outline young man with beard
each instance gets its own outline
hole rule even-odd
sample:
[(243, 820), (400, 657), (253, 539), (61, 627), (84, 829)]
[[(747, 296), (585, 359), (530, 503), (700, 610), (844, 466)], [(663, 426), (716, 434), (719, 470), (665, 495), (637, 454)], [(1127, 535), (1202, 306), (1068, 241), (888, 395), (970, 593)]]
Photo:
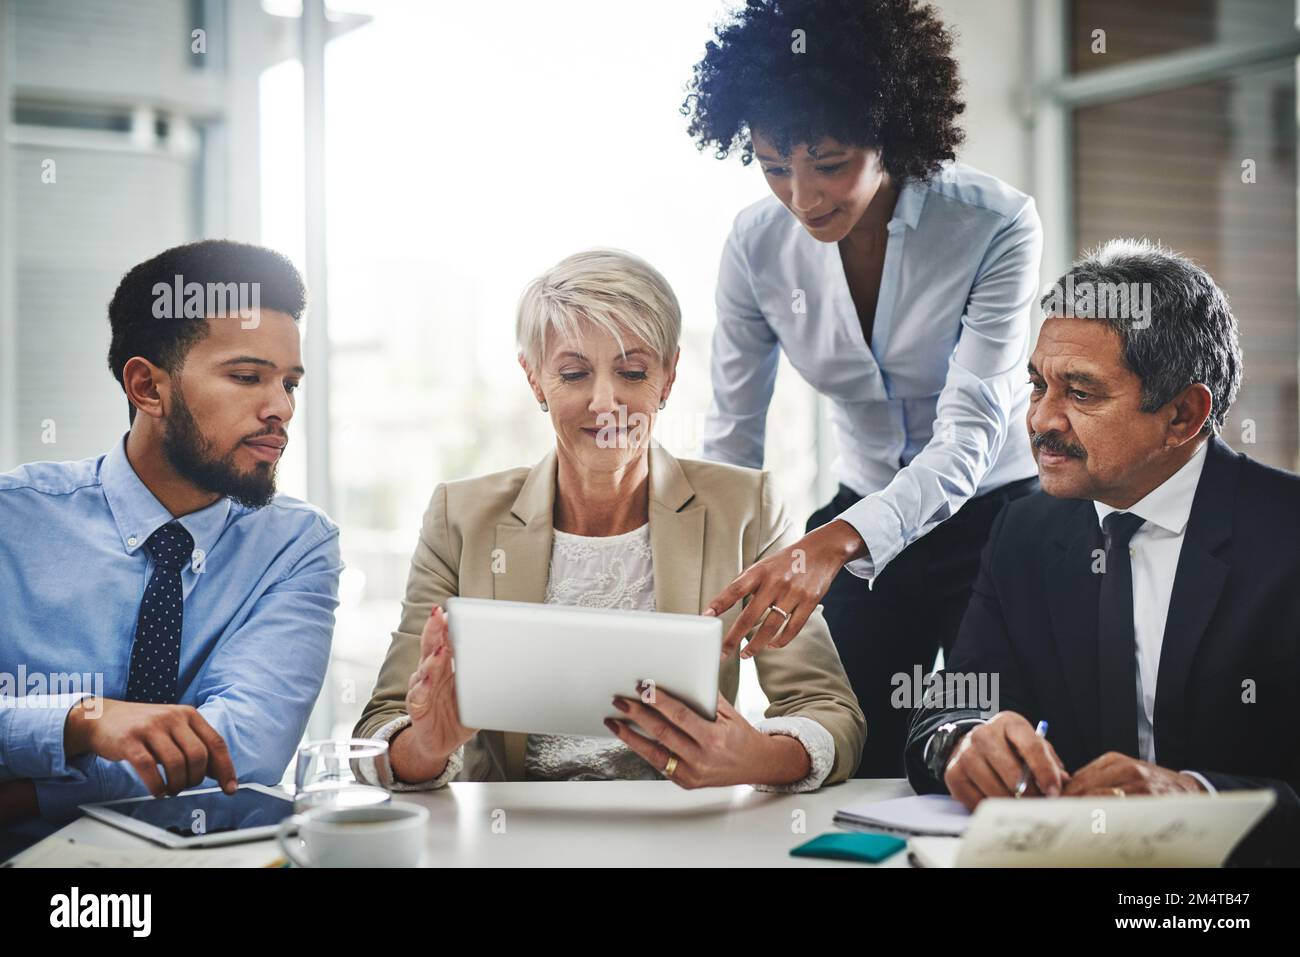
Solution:
[[(225, 241), (202, 241), (169, 250), (127, 272), (111, 300), (109, 366), (129, 400), (130, 430), (102, 456), (81, 461), (32, 463), (0, 475), (0, 594), (6, 597), (0, 637), (0, 671), (25, 674), (25, 686), (0, 697), (0, 826), (33, 838), (76, 815), (78, 804), (218, 784), (230, 793), (239, 781), (276, 785), (295, 751), (326, 673), (341, 569), (337, 527), (317, 508), (276, 493), (275, 476), (303, 371), (297, 322), (306, 303), (302, 279), (287, 258), (264, 248)], [(214, 290), (252, 292), (253, 310), (224, 309), (198, 316), (194, 304), (212, 297), (177, 299), (174, 291)], [(93, 687), (68, 691), (64, 676), (93, 676)]]

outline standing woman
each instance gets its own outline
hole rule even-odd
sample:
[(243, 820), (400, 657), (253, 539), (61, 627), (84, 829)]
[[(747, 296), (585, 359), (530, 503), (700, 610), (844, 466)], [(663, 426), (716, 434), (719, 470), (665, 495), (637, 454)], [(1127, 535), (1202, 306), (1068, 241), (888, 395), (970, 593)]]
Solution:
[(750, 567), (714, 599), (706, 613), (720, 614), (747, 596), (749, 603), (725, 636), (728, 649), (756, 627), (742, 655), (782, 646), (796, 637), (819, 601), (867, 721), (868, 737), (858, 777), (899, 777), (911, 704), (921, 698), (914, 671), (929, 672), (939, 647), (951, 651), (992, 521), (1005, 502), (1038, 489), (1025, 423), (1029, 394), (1026, 366), (1043, 237), (1033, 200), (994, 177), (953, 161), (961, 140), (959, 82), (949, 36), (933, 9), (911, 0), (750, 0), (716, 31), (695, 71), (682, 111), (690, 116), (689, 135), (721, 159), (738, 150), (745, 165), (757, 158), (772, 195), (740, 211), (721, 255), (712, 361), (713, 398), (704, 436), (703, 458), (758, 468), (763, 464), (766, 420), (781, 351), (812, 386), (830, 399), (837, 440), (838, 495), (810, 518), (804, 538)]

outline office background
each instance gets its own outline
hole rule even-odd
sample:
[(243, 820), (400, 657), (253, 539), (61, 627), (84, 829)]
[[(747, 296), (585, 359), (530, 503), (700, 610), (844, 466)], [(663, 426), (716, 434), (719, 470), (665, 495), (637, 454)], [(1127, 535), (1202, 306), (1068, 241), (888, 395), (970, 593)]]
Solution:
[[(522, 0), (484, 5), (388, 0), (0, 0), (0, 470), (39, 460), (100, 455), (126, 428), (126, 401), (108, 372), (106, 304), (123, 271), (169, 246), (200, 237), (229, 237), (278, 247), (303, 268), (312, 296), (304, 327), (307, 373), (281, 474), (281, 490), (321, 505), (340, 523), (345, 563), (332, 666), (308, 734), (346, 736), (365, 701), (397, 618), (411, 552), (427, 498), (437, 482), (536, 461), (551, 439), (513, 357), (513, 304), (528, 279), (561, 257), (589, 245), (618, 245), (646, 257), (667, 275), (684, 307), (684, 342), (678, 385), (659, 425), (659, 439), (677, 455), (697, 454), (707, 397), (713, 283), (722, 242), (737, 210), (767, 193), (758, 170), (695, 152), (676, 107), (722, 4), (707, 0)], [(1297, 8), (1295, 0), (944, 0), (934, 3), (956, 35), (967, 106), (962, 159), (1034, 194), (1046, 229), (1042, 282), (1050, 282), (1080, 249), (1117, 234), (1157, 238), (1203, 263), (1226, 290), (1242, 328), (1247, 378), (1224, 437), (1259, 460), (1297, 470), (1300, 441), (1296, 130)], [(784, 363), (769, 421), (767, 460), (797, 517), (830, 497), (833, 445), (819, 400)], [(741, 708), (752, 715), (764, 706), (749, 664)]]

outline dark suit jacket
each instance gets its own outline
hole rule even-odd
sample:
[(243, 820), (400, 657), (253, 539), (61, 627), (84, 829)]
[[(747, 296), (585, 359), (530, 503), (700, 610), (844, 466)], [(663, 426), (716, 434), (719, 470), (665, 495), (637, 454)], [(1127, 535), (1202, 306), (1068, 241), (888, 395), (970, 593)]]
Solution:
[[(1267, 787), (1277, 792), (1278, 804), (1231, 856), (1229, 864), (1300, 864), (1300, 733), (1300, 476), (1260, 465), (1213, 437), (1195, 495), (1176, 572), (1159, 664), (1154, 719), (1156, 761), (1166, 769), (1199, 771), (1219, 790)], [(1040, 493), (1010, 503), (994, 523), (947, 671), (963, 673), (997, 672), (1000, 709), (1018, 712), (1032, 723), (1047, 718), (1052, 744), (1071, 774), (1102, 753), (1100, 708), (1122, 706), (1137, 714), (1136, 694), (1123, 702), (1101, 701), (1098, 679), (1098, 599), (1101, 576), (1092, 572), (1097, 517), (1092, 501), (1059, 499)], [(946, 790), (923, 766), (922, 753), (930, 734), (943, 722), (979, 713), (973, 709), (919, 708), (913, 714), (906, 754), (908, 778), (919, 794)]]

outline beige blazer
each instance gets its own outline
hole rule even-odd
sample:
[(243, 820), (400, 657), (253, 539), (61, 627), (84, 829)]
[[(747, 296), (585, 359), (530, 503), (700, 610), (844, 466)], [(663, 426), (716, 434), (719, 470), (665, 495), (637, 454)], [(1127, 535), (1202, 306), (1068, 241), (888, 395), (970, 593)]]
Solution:
[[(418, 665), (420, 636), (434, 604), (456, 595), (543, 603), (550, 570), (557, 461), (554, 450), (536, 466), (438, 485), (425, 513), (408, 580), (399, 630), (395, 631), (372, 696), (355, 730), (356, 737), (369, 737), (402, 712), (410, 675)], [(790, 521), (767, 472), (695, 460), (678, 460), (660, 446), (649, 449), (649, 517), (656, 609), (663, 612), (700, 614), (710, 600), (753, 562), (796, 541), (801, 533)], [(814, 614), (796, 639), (784, 648), (764, 651), (755, 657), (760, 684), (771, 703), (765, 716), (801, 715), (817, 720), (833, 736), (837, 753), (826, 784), (848, 779), (858, 765), (865, 739), (865, 720), (820, 612)], [(524, 780), (525, 733), (482, 730), (466, 745), (459, 780)], [(735, 653), (720, 665), (719, 683), (722, 694), (734, 704), (739, 680), (739, 659)], [(493, 574), (493, 555), (504, 556), (505, 571)], [(723, 618), (724, 630), (741, 611), (736, 605)]]

